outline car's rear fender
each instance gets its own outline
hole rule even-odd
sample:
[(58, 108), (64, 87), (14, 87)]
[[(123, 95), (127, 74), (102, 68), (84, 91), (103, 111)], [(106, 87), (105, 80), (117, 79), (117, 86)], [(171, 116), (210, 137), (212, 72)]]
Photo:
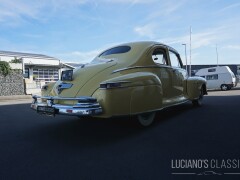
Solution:
[(103, 109), (103, 113), (100, 117), (105, 117), (136, 114), (152, 111), (159, 109), (162, 105), (162, 87), (160, 79), (155, 75), (151, 73), (147, 72), (136, 72), (125, 75), (119, 76), (115, 78), (110, 79), (101, 83), (100, 88), (95, 91), (93, 97), (97, 99)]

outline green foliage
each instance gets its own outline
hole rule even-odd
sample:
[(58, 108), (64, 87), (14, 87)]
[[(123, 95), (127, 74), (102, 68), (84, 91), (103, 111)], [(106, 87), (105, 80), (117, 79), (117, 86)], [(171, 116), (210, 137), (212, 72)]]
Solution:
[(22, 63), (22, 58), (20, 58), (14, 57), (14, 59), (9, 62), (11, 63)]
[(11, 70), (11, 68), (8, 62), (2, 61), (0, 61), (0, 73), (4, 75), (5, 76), (9, 74), (10, 74)]

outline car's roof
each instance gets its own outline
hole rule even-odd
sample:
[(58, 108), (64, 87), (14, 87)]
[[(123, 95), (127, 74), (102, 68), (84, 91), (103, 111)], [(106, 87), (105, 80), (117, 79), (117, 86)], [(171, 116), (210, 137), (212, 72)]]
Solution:
[(133, 42), (125, 43), (118, 46), (120, 46), (127, 45), (133, 47), (142, 46), (142, 47), (146, 46), (144, 47), (149, 47), (158, 45), (163, 46), (167, 48), (172, 51), (177, 52), (175, 53), (179, 54), (178, 51), (171, 47), (165, 44), (154, 41), (136, 41), (138, 42)]
[[(146, 63), (145, 59), (145, 55), (149, 54), (151, 49), (157, 47), (162, 47), (170, 50), (176, 53), (177, 54), (179, 54), (175, 49), (169, 46), (162, 43), (157, 42), (153, 41), (137, 41), (139, 42), (134, 42), (124, 43), (117, 45), (114, 46), (100, 53), (96, 58), (96, 59), (101, 58), (102, 54), (104, 54), (103, 57), (107, 59), (115, 59), (120, 60), (117, 62), (125, 63), (130, 65), (130, 64), (134, 64), (134, 65), (138, 64), (139, 65), (143, 65)], [(123, 53), (104, 53), (106, 52), (116, 48), (120, 47), (119, 49), (123, 49)], [(129, 46), (131, 50), (126, 52), (124, 52), (124, 50), (126, 50), (126, 48), (123, 48), (122, 47), (123, 46)]]
[(137, 41), (135, 42), (131, 42), (119, 44), (111, 47), (100, 53), (98, 56), (99, 58), (103, 53), (104, 52), (110, 50), (110, 49), (122, 46), (129, 46), (133, 49), (138, 50), (138, 52), (141, 51), (143, 51), (149, 48), (156, 46), (161, 46), (166, 48), (176, 53), (177, 54), (179, 54), (178, 51), (171, 47), (165, 44), (154, 41)]

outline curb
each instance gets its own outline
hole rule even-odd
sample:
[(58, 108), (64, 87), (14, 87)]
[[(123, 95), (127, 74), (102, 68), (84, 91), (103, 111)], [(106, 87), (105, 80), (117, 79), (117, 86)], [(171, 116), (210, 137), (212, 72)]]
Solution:
[(24, 99), (32, 99), (32, 96), (30, 95), (13, 95), (11, 96), (0, 96), (0, 101), (3, 100), (9, 100)]

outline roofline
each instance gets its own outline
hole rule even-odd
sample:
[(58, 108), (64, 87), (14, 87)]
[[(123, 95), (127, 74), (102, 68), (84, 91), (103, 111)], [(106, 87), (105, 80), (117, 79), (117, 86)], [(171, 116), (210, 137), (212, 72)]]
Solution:
[(27, 63), (26, 65), (25, 63), (25, 66), (38, 67), (38, 66), (45, 67), (56, 67), (61, 68), (61, 65), (57, 65), (43, 64), (31, 64)]
[(170, 50), (175, 52), (175, 53), (179, 54), (179, 52), (177, 50), (170, 46), (163, 43), (159, 43), (157, 41), (155, 45), (158, 45), (166, 47)]
[(69, 67), (74, 69), (77, 68), (73, 66), (66, 63), (61, 62), (61, 64)]
[(16, 57), (27, 58), (42, 59), (54, 60), (58, 60), (60, 61), (59, 59), (45, 55), (40, 54), (26, 53), (19, 52), (5, 51), (0, 51), (0, 56)]
[(179, 52), (177, 50), (170, 46), (163, 43), (162, 43), (155, 41), (136, 41), (134, 42), (135, 41), (131, 42), (125, 43), (118, 45), (115, 46), (115, 47), (123, 45), (130, 45), (136, 43), (147, 43), (151, 46), (155, 46), (158, 45), (163, 46), (169, 49), (170, 50), (174, 51), (175, 53), (179, 54)]

